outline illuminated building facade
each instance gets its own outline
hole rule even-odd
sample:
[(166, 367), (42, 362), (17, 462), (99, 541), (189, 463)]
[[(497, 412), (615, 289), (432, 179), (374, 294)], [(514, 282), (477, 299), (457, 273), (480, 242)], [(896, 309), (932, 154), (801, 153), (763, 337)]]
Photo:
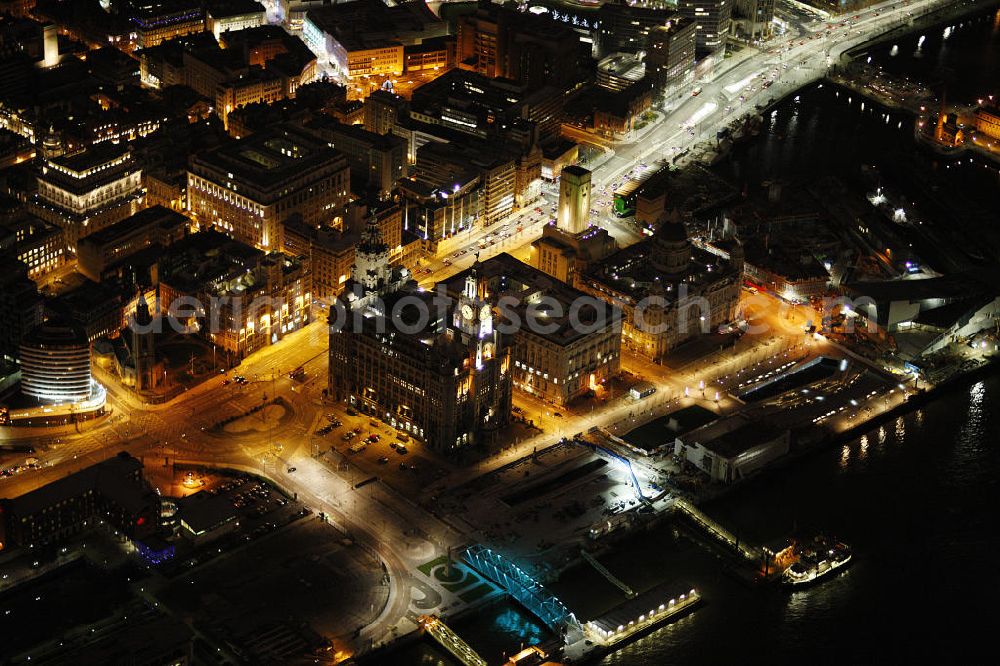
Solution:
[(29, 210), (38, 217), (63, 228), (68, 246), (74, 252), (79, 239), (129, 216), (142, 206), (142, 174), (128, 146), (102, 143), (81, 152), (45, 160), (37, 177), (37, 193), (29, 203)]
[(265, 21), (265, 7), (254, 0), (222, 0), (222, 1), (210, 3), (206, 11), (205, 28), (218, 39), (223, 32), (234, 31), (257, 27), (263, 25)]
[(591, 171), (578, 166), (573, 165), (563, 168), (560, 179), (558, 211), (558, 226), (570, 233), (578, 233), (586, 229), (589, 225), (591, 190)]
[(83, 275), (95, 282), (100, 282), (108, 269), (125, 258), (155, 244), (165, 247), (186, 236), (189, 220), (179, 213), (157, 205), (143, 210), (111, 226), (88, 236), (80, 241), (77, 248), (78, 268)]
[(51, 320), (32, 331), (21, 343), (20, 358), (22, 373), (22, 393), (46, 404), (76, 403), (87, 400), (91, 396), (92, 388), (90, 345), (85, 332), (78, 326), (63, 322)]
[(186, 325), (194, 326), (232, 360), (241, 359), (281, 339), (287, 334), (299, 329), (311, 320), (312, 290), (308, 267), (298, 259), (276, 252), (266, 253), (212, 230), (192, 234), (170, 246), (158, 259), (158, 287), (161, 310), (165, 310), (180, 297), (193, 297), (205, 308), (196, 312), (178, 313)]
[(1000, 139), (1000, 108), (996, 107), (984, 107), (977, 108), (975, 115), (975, 122), (976, 130), (994, 139)]
[(658, 86), (663, 90), (677, 85), (693, 74), (695, 63), (696, 41), (696, 24), (692, 21), (677, 15), (665, 25), (657, 26), (650, 30), (648, 37), (648, 47), (646, 53), (646, 72), (655, 77)]
[(154, 47), (167, 40), (195, 33), (201, 33), (205, 28), (205, 17), (199, 2), (182, 1), (180, 2), (163, 2), (151, 3), (134, 12), (129, 18), (134, 29), (135, 39), (135, 47), (140, 49)]
[(618, 244), (606, 229), (598, 226), (590, 227), (579, 233), (574, 234), (554, 225), (544, 225), (541, 237), (532, 242), (531, 262), (534, 267), (564, 283), (571, 285), (576, 284), (577, 276), (581, 275), (589, 265), (601, 260), (618, 250)]
[[(505, 252), (447, 279), (447, 294), (457, 297), (473, 269), (492, 299), (505, 299), (522, 323), (511, 336), (513, 375), (513, 387), (559, 405), (563, 405), (591, 390), (599, 390), (605, 381), (619, 373), (622, 323), (620, 310), (603, 300), (591, 297), (569, 285), (553, 280), (547, 274), (520, 261)], [(546, 328), (535, 330), (526, 324), (532, 307), (547, 313), (537, 320)], [(574, 307), (578, 321), (573, 322)]]
[(403, 224), (406, 229), (428, 242), (430, 250), (434, 252), (437, 242), (472, 227), (482, 214), (480, 179), (479, 174), (471, 173), (450, 181), (435, 182), (411, 177), (400, 181), (398, 190), (403, 208)]
[(63, 230), (15, 207), (11, 210), (0, 212), (0, 235), (5, 229), (10, 235), (10, 247), (0, 248), (21, 261), (28, 268), (28, 277), (35, 279), (41, 278), (45, 274), (62, 266), (66, 260), (66, 244)]
[(666, 353), (678, 345), (734, 319), (743, 277), (743, 256), (739, 247), (726, 258), (691, 245), (683, 224), (677, 216), (665, 212), (661, 217), (658, 229), (652, 237), (621, 250), (592, 266), (577, 279), (577, 286), (591, 295), (605, 299), (620, 307), (624, 314), (622, 346), (653, 361), (660, 361)]
[(421, 43), (423, 39), (445, 36), (447, 32), (447, 24), (434, 15), (424, 2), (406, 2), (389, 8), (379, 0), (354, 0), (350, 2), (325, 5), (307, 9), (302, 28), (303, 38), (317, 54), (325, 54), (327, 60), (346, 76), (353, 77), (376, 75), (398, 75), (404, 72), (404, 46)]
[(679, 13), (696, 24), (696, 48), (699, 58), (703, 56), (717, 53), (724, 48), (730, 31), (732, 10), (735, 0), (678, 0), (677, 7)]
[(346, 158), (307, 132), (287, 126), (279, 126), (192, 156), (189, 162), (187, 190), (188, 208), (201, 226), (213, 226), (230, 234), (236, 239), (264, 250), (275, 250), (281, 247), (281, 220), (294, 213), (299, 213), (307, 224), (325, 224), (330, 222), (348, 198), (350, 172)]
[(494, 306), (486, 283), (470, 273), (459, 295), (439, 303), (430, 295), (405, 284), (406, 273), (391, 272), (383, 258), (388, 248), (371, 234), (359, 250), (353, 279), (338, 301), (343, 321), (335, 321), (331, 313), (330, 354), (330, 392), (335, 396), (444, 452), (490, 442), (509, 421), (511, 404), (511, 349), (502, 335), (494, 329)]
[(659, 26), (668, 25), (676, 16), (674, 10), (635, 6), (621, 2), (604, 2), (597, 11), (596, 29), (593, 34), (593, 55), (598, 58), (603, 58), (610, 54), (618, 52), (637, 53), (648, 49), (650, 33)]

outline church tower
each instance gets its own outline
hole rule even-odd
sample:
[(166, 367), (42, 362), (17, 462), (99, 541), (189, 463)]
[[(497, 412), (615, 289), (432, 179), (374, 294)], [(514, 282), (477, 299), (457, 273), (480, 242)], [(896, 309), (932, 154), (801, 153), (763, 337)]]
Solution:
[(155, 360), (155, 335), (152, 329), (152, 317), (145, 299), (140, 295), (138, 300), (130, 329), (131, 335), (131, 353), (135, 370), (135, 389), (139, 391), (148, 390), (154, 388), (156, 383)]

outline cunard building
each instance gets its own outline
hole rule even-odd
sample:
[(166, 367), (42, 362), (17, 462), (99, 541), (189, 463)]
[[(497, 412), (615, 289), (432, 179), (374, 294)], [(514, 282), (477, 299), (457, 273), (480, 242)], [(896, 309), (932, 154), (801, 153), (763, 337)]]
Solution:
[(330, 315), (330, 394), (444, 452), (491, 441), (510, 418), (511, 398), (510, 346), (494, 327), (495, 310), (485, 283), (471, 271), (459, 296), (452, 297), (419, 291), (404, 269), (390, 268), (388, 260), (389, 247), (382, 240), (377, 224), (370, 224), (357, 251), (353, 275)]

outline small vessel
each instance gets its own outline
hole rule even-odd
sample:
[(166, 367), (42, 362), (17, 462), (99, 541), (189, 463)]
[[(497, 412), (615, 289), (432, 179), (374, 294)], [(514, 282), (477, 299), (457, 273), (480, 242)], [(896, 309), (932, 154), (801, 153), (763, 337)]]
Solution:
[(782, 584), (793, 587), (807, 585), (817, 581), (848, 565), (852, 559), (852, 551), (846, 544), (834, 541), (825, 537), (816, 537), (813, 541), (796, 546), (796, 560), (784, 572), (782, 576)]

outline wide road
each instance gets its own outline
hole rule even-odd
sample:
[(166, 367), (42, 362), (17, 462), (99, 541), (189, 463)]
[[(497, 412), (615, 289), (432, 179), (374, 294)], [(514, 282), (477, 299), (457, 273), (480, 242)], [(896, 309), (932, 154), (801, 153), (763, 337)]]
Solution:
[[(925, 0), (895, 1), (889, 0), (843, 18), (807, 22), (789, 26), (787, 33), (769, 41), (763, 49), (745, 45), (742, 51), (718, 64), (710, 79), (700, 79), (666, 103), (670, 106), (652, 129), (642, 130), (616, 144), (614, 155), (593, 172), (594, 199), (610, 198), (616, 187), (662, 160), (670, 161), (708, 139), (713, 139), (718, 131), (749, 113), (757, 113), (756, 106), (764, 106), (825, 75), (831, 65), (836, 64), (843, 53), (890, 30), (909, 22), (911, 18), (953, 3), (946, 0)], [(600, 210), (610, 230), (619, 223), (608, 211)]]

